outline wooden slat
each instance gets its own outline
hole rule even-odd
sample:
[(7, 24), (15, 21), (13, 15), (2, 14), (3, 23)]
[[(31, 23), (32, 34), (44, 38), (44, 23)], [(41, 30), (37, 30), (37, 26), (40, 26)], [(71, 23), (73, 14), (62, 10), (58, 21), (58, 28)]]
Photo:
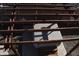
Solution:
[(38, 41), (20, 41), (8, 43), (2, 42), (0, 42), (0, 45), (8, 45), (12, 44), (12, 45), (25, 44), (36, 44), (34, 43), (39, 44), (52, 43), (61, 42), (72, 41), (79, 40), (79, 37), (74, 37), (76, 38), (69, 38), (65, 39), (67, 38), (55, 40), (50, 40)]
[[(6, 3), (5, 5), (12, 6), (33, 6), (46, 7), (74, 7), (71, 5), (60, 5), (62, 6), (58, 5), (56, 5), (50, 4), (52, 5), (45, 4), (47, 5), (41, 4), (13, 4), (9, 3), (11, 4)], [(3, 4), (4, 6), (4, 3)]]
[(65, 27), (63, 28), (51, 29), (20, 29), (8, 30), (0, 30), (0, 32), (5, 32), (3, 33), (8, 32), (8, 33), (11, 32), (9, 33), (16, 32), (14, 33), (19, 32), (38, 32), (51, 31), (59, 31), (66, 30), (70, 30), (75, 29), (73, 30), (78, 29), (79, 29), (79, 27)]
[(22, 24), (35, 23), (79, 23), (79, 20), (27, 20), (29, 21), (25, 20), (27, 21), (0, 21), (0, 24)]
[(54, 8), (0, 8), (0, 10), (6, 10), (6, 11), (10, 10), (8, 11), (12, 10), (16, 10), (16, 11), (20, 10), (24, 11), (29, 10), (47, 10), (58, 11), (77, 11), (74, 9), (68, 9), (66, 10), (66, 9)]
[[(14, 16), (53, 16), (58, 17), (63, 16), (61, 17), (68, 16), (66, 17), (73, 16), (79, 16), (79, 14), (59, 14), (47, 13), (20, 13), (22, 14), (17, 14)], [(3, 14), (0, 16), (13, 16), (15, 15), (7, 14)]]

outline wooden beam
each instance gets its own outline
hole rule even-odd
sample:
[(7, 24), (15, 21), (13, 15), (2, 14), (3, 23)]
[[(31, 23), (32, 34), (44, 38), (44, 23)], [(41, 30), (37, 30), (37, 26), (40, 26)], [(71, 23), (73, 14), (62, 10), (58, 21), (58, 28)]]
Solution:
[(69, 9), (65, 10), (67, 9), (57, 8), (41, 8), (37, 7), (36, 9), (36, 7), (30, 8), (26, 7), (28, 8), (0, 8), (0, 10), (4, 10), (9, 11), (7, 10), (12, 11), (13, 10), (20, 11), (20, 10), (24, 11), (28, 10), (26, 11), (31, 10), (31, 11), (34, 10), (40, 10), (38, 11), (45, 10), (43, 11), (47, 10), (51, 11), (49, 10), (56, 11), (77, 11), (74, 9)]
[(48, 29), (20, 29), (8, 30), (0, 30), (0, 32), (2, 32), (7, 33), (5, 32), (9, 33), (16, 32), (14, 33), (19, 32), (39, 32), (52, 31), (56, 31), (69, 30), (74, 30), (79, 29), (79, 27), (65, 27), (63, 28), (51, 29), (46, 28)]
[(0, 24), (23, 24), (36, 23), (79, 23), (79, 20), (27, 20), (29, 21), (25, 20), (27, 21), (0, 21)]
[[(50, 4), (52, 5), (44, 4), (46, 5), (42, 4), (21, 4), (23, 3), (19, 4), (15, 3), (15, 4), (10, 3), (9, 5), (9, 3), (5, 3), (5, 5), (12, 6), (19, 6), (17, 7), (22, 6), (33, 6), (46, 7), (74, 7), (71, 5), (60, 5), (62, 6), (58, 5), (54, 5)], [(3, 4), (4, 6), (4, 3)]]
[(79, 14), (59, 14), (47, 13), (23, 13), (14, 15), (8, 14), (3, 14), (0, 16), (53, 16), (57, 17), (55, 16), (59, 17), (62, 16), (62, 17), (66, 16), (64, 17), (74, 16), (72, 17), (77, 16), (79, 16)]
[(9, 44), (13, 45), (24, 44), (28, 45), (26, 44), (36, 44), (34, 43), (38, 44), (42, 44), (51, 43), (61, 42), (72, 41), (79, 40), (79, 37), (74, 37), (76, 38), (67, 38), (55, 40), (50, 40), (38, 41), (19, 41), (13, 42), (9, 43), (11, 42), (6, 43), (4, 42), (0, 42), (0, 45), (11, 45)]

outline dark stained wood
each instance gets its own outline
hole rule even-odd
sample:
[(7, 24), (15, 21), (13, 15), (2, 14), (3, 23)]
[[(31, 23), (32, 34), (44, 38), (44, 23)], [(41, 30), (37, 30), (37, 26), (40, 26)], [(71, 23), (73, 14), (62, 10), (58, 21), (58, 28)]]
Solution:
[(0, 42), (0, 45), (8, 45), (10, 44), (14, 45), (23, 44), (28, 44), (26, 45), (31, 44), (36, 44), (34, 43), (39, 44), (51, 43), (64, 42), (68, 41), (72, 41), (79, 40), (79, 37), (74, 37), (76, 38), (67, 38), (55, 40), (50, 40), (38, 41), (23, 41), (11, 42), (12, 43), (8, 42), (9, 43)]
[[(37, 4), (32, 5), (34, 4), (18, 4), (14, 3), (16, 4), (4, 4), (7, 5), (12, 8), (0, 8), (0, 10), (3, 10), (4, 12), (4, 13), (0, 15), (1, 17), (2, 15), (5, 19), (5, 16), (7, 16), (13, 19), (14, 18), (19, 17), (17, 16), (21, 17), (20, 16), (24, 17), (29, 16), (35, 16), (33, 17), (41, 16), (39, 17), (43, 16), (47, 16), (46, 17), (48, 16), (53, 17), (51, 16), (56, 17), (62, 17), (60, 18), (65, 17), (74, 17), (74, 18), (79, 16), (79, 14), (76, 14), (72, 13), (77, 11), (74, 9), (66, 9), (68, 8), (72, 8), (73, 6), (68, 5), (64, 6), (66, 5), (58, 6), (56, 6), (55, 4), (55, 6), (51, 4), (52, 5), (43, 5), (39, 4), (41, 5)], [(63, 42), (68, 41), (72, 41), (79, 40), (79, 37), (69, 38), (60, 39), (56, 40), (52, 40), (38, 41), (18, 41), (14, 42), (12, 41), (13, 39), (12, 40), (13, 34), (11, 36), (11, 33), (15, 33), (19, 32), (23, 33), (24, 32), (36, 32), (51, 31), (59, 31), (68, 30), (66, 31), (71, 30), (79, 30), (79, 27), (73, 27), (75, 26), (71, 27), (66, 27), (54, 29), (47, 29), (49, 28), (43, 29), (15, 29), (13, 28), (9, 30), (8, 29), (4, 30), (0, 30), (1, 33), (10, 33), (9, 38), (9, 42), (0, 42), (0, 45), (4, 45), (11, 46), (12, 49), (16, 55), (19, 55), (18, 51), (17, 53), (15, 46), (14, 48), (13, 45), (26, 44), (26, 45), (31, 44), (36, 44), (34, 43), (39, 44), (52, 43)], [(15, 28), (17, 24), (29, 24), (33, 23), (31, 24), (42, 23), (62, 23), (63, 26), (63, 23), (68, 24), (68, 23), (72, 24), (77, 23), (75, 24), (79, 24), (79, 20), (68, 20), (70, 19), (66, 20), (65, 19), (61, 20), (30, 20), (26, 21), (28, 20), (24, 21), (17, 21), (17, 18), (16, 21), (0, 21), (0, 24), (9, 24), (12, 28), (12, 25), (15, 25)], [(54, 15), (53, 12), (50, 13), (49, 11), (55, 11), (56, 12)], [(62, 13), (57, 13), (58, 12), (63, 12), (62, 11), (67, 13), (61, 14)], [(29, 13), (30, 12), (27, 11), (34, 11)], [(25, 7), (26, 8), (21, 8), (21, 7)], [(45, 13), (44, 11), (45, 9)], [(11, 12), (8, 12), (9, 11)], [(21, 12), (22, 11), (24, 12)]]
[[(10, 4), (6, 3), (5, 5), (12, 6), (19, 6), (17, 7), (22, 6), (32, 6), (45, 7), (74, 7), (71, 5), (55, 5), (49, 4), (51, 5), (45, 4), (46, 5), (42, 4), (30, 4), (26, 3), (28, 4), (22, 4), (24, 3), (19, 4), (13, 3), (15, 4), (9, 3)], [(4, 6), (4, 3), (3, 4)]]
[(19, 21), (15, 20), (17, 21), (0, 21), (0, 24), (23, 24), (36, 23), (73, 23), (71, 24), (75, 23), (79, 23), (79, 20), (29, 20), (23, 21)]
[(19, 13), (15, 15), (7, 14), (2, 14), (2, 16), (52, 16), (61, 17), (59, 16), (63, 17), (67, 17), (66, 16), (68, 17), (71, 16), (75, 17), (73, 16), (79, 16), (79, 14), (59, 14), (47, 13)]
[(6, 32), (8, 33), (11, 32), (9, 33), (16, 32), (14, 33), (19, 32), (38, 32), (51, 31), (59, 31), (66, 30), (70, 30), (75, 29), (73, 30), (78, 29), (79, 29), (79, 27), (63, 27), (63, 28), (51, 29), (46, 28), (48, 29), (20, 29), (8, 30), (0, 30), (0, 32), (4, 32), (5, 33)]
[(69, 9), (65, 10), (67, 9), (63, 9), (59, 8), (61, 9), (57, 8), (38, 8), (34, 7), (36, 8), (0, 8), (0, 10), (4, 10), (8, 11), (9, 9), (9, 11), (14, 10), (19, 11), (17, 10), (21, 11), (19, 10), (24, 11), (32, 10), (30, 11), (35, 10), (41, 10), (39, 11), (44, 10), (46, 10), (51, 11), (49, 10), (56, 11), (77, 11), (74, 9)]

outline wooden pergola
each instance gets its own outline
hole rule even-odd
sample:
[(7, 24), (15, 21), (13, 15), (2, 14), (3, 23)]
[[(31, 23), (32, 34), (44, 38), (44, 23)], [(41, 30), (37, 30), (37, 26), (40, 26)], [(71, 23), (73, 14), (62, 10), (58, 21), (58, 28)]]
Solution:
[[(14, 39), (13, 40), (14, 36), (18, 33), (22, 33), (21, 34), (25, 32), (40, 32), (55, 31), (62, 31), (60, 32), (67, 31), (72, 31), (73, 34), (75, 35), (73, 31), (73, 30), (78, 31), (79, 29), (79, 14), (77, 14), (77, 10), (78, 12), (77, 7), (75, 10), (74, 6), (70, 5), (65, 5), (63, 4), (59, 6), (60, 5), (55, 5), (51, 4), (49, 5), (45, 4), (47, 5), (39, 4), (10, 4), (4, 3), (1, 5), (7, 6), (9, 7), (1, 7), (0, 10), (0, 27), (1, 25), (0, 31), (2, 37), (4, 37), (0, 39), (0, 45), (4, 45), (4, 49), (6, 50), (7, 49), (12, 49), (14, 51), (15, 55), (20, 55), (18, 51), (17, 51), (18, 49), (14, 46), (21, 45), (28, 45), (39, 44), (54, 43), (59, 42), (74, 41), (79, 40), (79, 37), (69, 38), (65, 38), (62, 40), (63, 39), (53, 40), (48, 41), (50, 40), (38, 41), (33, 41), (32, 39), (32, 41), (28, 39), (30, 41), (25, 41)], [(34, 28), (28, 29), (22, 29), (24, 28), (19, 29), (15, 28), (18, 26), (16, 25), (20, 25), (35, 26), (33, 25), (38, 23), (40, 24), (43, 23), (58, 23), (59, 27), (60, 28), (52, 29), (47, 28), (45, 29), (32, 29)], [(75, 45), (67, 54), (68, 55), (73, 51), (79, 46), (79, 43)]]

